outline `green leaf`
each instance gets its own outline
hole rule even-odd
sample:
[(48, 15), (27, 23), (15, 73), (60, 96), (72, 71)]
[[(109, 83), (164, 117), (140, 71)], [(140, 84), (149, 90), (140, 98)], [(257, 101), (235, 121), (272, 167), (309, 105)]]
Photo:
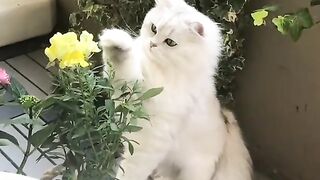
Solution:
[(138, 100), (142, 100), (141, 101), (149, 99), (159, 94), (163, 91), (163, 90), (162, 86), (161, 88), (154, 88), (150, 89), (144, 93), (143, 94), (142, 96), (138, 98)]
[(2, 97), (6, 94), (6, 90), (0, 86), (0, 98), (4, 98)]
[(303, 27), (304, 28), (311, 28), (314, 24), (313, 19), (308, 8), (305, 8), (301, 10), (296, 13), (296, 17), (298, 18), (297, 21), (299, 21), (299, 25), (300, 23)]
[(291, 38), (295, 41), (297, 41), (300, 37), (302, 33), (303, 27), (296, 21), (294, 21), (290, 23), (290, 27), (289, 30)]
[(52, 105), (58, 100), (54, 98), (56, 97), (50, 96), (47, 97), (47, 98), (41, 101), (33, 107), (35, 108), (33, 109), (46, 109)]
[(10, 141), (6, 139), (0, 139), (0, 148), (2, 146), (6, 146), (10, 145)]
[(114, 123), (110, 123), (110, 127), (112, 131), (118, 131), (119, 130), (117, 125)]
[(33, 134), (30, 139), (30, 140), (34, 147), (38, 147), (46, 141), (47, 139), (55, 129), (56, 126), (57, 125), (52, 123), (52, 124), (47, 125), (47, 126)]
[(276, 25), (278, 31), (282, 33), (284, 35), (286, 35), (288, 33), (287, 26), (288, 28), (288, 23), (284, 17), (282, 16), (278, 16), (277, 18), (273, 18), (272, 21), (273, 24)]
[(18, 100), (21, 96), (25, 95), (29, 95), (28, 94), (26, 90), (16, 79), (12, 77), (11, 80), (11, 85), (9, 86), (10, 88), (9, 90), (11, 91), (16, 100)]
[(109, 111), (109, 115), (112, 116), (114, 115), (115, 109), (115, 105), (114, 101), (113, 101), (109, 99), (107, 100), (105, 100), (105, 108)]
[(264, 9), (259, 9), (261, 10), (256, 10), (255, 12), (251, 13), (251, 17), (252, 17), (254, 21), (254, 25), (257, 26), (265, 25), (266, 23), (265, 19), (268, 15), (269, 13), (268, 11)]
[(126, 129), (125, 131), (128, 132), (132, 133), (133, 132), (137, 132), (143, 129), (142, 128), (142, 127), (137, 126), (133, 125), (129, 125)]
[(69, 21), (71, 25), (71, 26), (75, 27), (73, 26), (79, 26), (81, 22), (84, 18), (84, 13), (82, 12), (73, 12), (75, 13), (71, 13), (69, 17)]
[(291, 15), (279, 16), (278, 17), (273, 19), (272, 21), (277, 27), (278, 31), (285, 35), (289, 34), (294, 41), (297, 41), (300, 37), (304, 29), (311, 28), (314, 24), (313, 20), (308, 9), (307, 8), (303, 8), (305, 9), (300, 10), (294, 14)]
[(311, 6), (313, 6), (320, 5), (320, 0), (311, 0)]
[(86, 134), (87, 132), (87, 128), (83, 126), (82, 127), (78, 127), (74, 130), (73, 134), (74, 134), (72, 137), (72, 139), (80, 137)]
[(134, 151), (134, 148), (131, 142), (128, 141), (128, 148), (131, 155), (133, 155)]
[(54, 143), (53, 141), (55, 140), (55, 136), (53, 135), (49, 136), (41, 145), (41, 148), (47, 148), (56, 149), (59, 144), (60, 143)]
[(140, 108), (135, 111), (131, 113), (134, 115), (134, 117), (139, 118), (145, 119), (149, 119), (149, 115), (142, 109)]
[(133, 92), (139, 92), (141, 88), (139, 82), (140, 81), (135, 81), (135, 82), (132, 89)]
[(1, 143), (0, 141), (0, 146), (8, 145), (7, 144), (8, 141), (18, 146), (19, 146), (19, 144), (17, 140), (14, 136), (11, 135), (6, 132), (0, 130), (0, 139)]
[(103, 123), (98, 127), (97, 131), (100, 131), (108, 126), (108, 124), (109, 123), (105, 122)]

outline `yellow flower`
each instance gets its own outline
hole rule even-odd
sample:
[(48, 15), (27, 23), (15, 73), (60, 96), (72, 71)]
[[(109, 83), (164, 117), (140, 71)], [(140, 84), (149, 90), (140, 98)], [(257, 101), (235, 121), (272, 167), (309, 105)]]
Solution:
[(81, 35), (80, 36), (80, 43), (82, 47), (83, 52), (85, 52), (85, 56), (89, 57), (89, 55), (93, 52), (99, 52), (101, 51), (98, 46), (98, 43), (93, 41), (93, 35), (88, 33), (87, 31), (83, 31)]
[(56, 33), (50, 40), (51, 46), (45, 49), (45, 53), (49, 59), (49, 65), (54, 64), (54, 60), (58, 60), (60, 68), (71, 67), (75, 65), (80, 65), (81, 67), (85, 67), (89, 66), (89, 62), (87, 62), (91, 55), (96, 52), (100, 52), (97, 43), (93, 41), (93, 35), (87, 32), (88, 31), (83, 31), (80, 37), (80, 42), (77, 36), (74, 32), (69, 32), (64, 34)]
[(59, 64), (59, 67), (62, 69), (66, 67), (71, 67), (75, 65), (76, 64), (80, 64), (80, 66), (85, 67), (89, 66), (89, 64), (85, 59), (84, 54), (80, 51), (74, 51), (70, 53), (67, 53), (62, 59)]

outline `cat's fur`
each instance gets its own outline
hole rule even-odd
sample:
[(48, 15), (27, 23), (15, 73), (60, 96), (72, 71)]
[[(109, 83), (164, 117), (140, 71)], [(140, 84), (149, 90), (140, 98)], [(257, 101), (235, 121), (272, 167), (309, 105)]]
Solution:
[[(100, 37), (100, 44), (103, 49), (103, 59), (112, 63), (116, 72), (116, 78), (128, 80), (140, 80), (145, 88), (164, 87), (164, 91), (159, 95), (145, 102), (145, 108), (151, 117), (150, 121), (139, 121), (143, 129), (139, 132), (124, 135), (136, 141), (140, 144), (135, 146), (135, 150), (132, 157), (126, 149), (121, 165), (125, 172), (119, 171), (117, 177), (121, 180), (146, 180), (150, 174), (155, 171), (163, 177), (173, 180), (251, 180), (251, 162), (249, 154), (243, 142), (239, 128), (231, 112), (222, 110), (216, 95), (213, 76), (218, 63), (221, 47), (221, 34), (218, 26), (207, 17), (188, 5), (182, 0), (158, 0), (155, 7), (147, 14), (141, 29), (140, 36), (134, 39), (124, 31), (116, 29), (105, 29)], [(168, 46), (164, 41), (167, 37), (173, 40), (178, 44), (173, 47)], [(156, 28), (156, 33), (151, 27), (153, 22)]]

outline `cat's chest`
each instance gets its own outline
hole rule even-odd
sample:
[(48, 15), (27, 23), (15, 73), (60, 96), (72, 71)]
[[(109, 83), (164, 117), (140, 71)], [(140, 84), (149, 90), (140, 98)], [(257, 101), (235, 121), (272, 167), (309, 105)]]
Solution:
[(198, 98), (196, 97), (197, 95), (193, 92), (186, 89), (179, 87), (166, 86), (162, 87), (164, 88), (162, 92), (157, 96), (149, 100), (149, 102), (145, 105), (149, 106), (149, 110), (156, 112), (154, 113), (159, 113), (167, 115), (182, 116), (192, 113), (199, 102)]

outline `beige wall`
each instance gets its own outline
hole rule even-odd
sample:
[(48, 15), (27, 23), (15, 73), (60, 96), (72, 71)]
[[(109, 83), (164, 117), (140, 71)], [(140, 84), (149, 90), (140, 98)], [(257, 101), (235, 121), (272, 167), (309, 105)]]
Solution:
[[(246, 50), (247, 61), (244, 71), (238, 74), (238, 88), (235, 93), (236, 101), (236, 112), (248, 142), (257, 167), (258, 168), (281, 177), (282, 176), (281, 180), (320, 180), (320, 174), (320, 62), (320, 25), (304, 32), (302, 38), (296, 43), (278, 33), (272, 25), (265, 27), (248, 29), (247, 33)], [(309, 0), (282, 0), (280, 4), (293, 12), (296, 8), (308, 5)], [(280, 1), (274, 1), (276, 5)]]

